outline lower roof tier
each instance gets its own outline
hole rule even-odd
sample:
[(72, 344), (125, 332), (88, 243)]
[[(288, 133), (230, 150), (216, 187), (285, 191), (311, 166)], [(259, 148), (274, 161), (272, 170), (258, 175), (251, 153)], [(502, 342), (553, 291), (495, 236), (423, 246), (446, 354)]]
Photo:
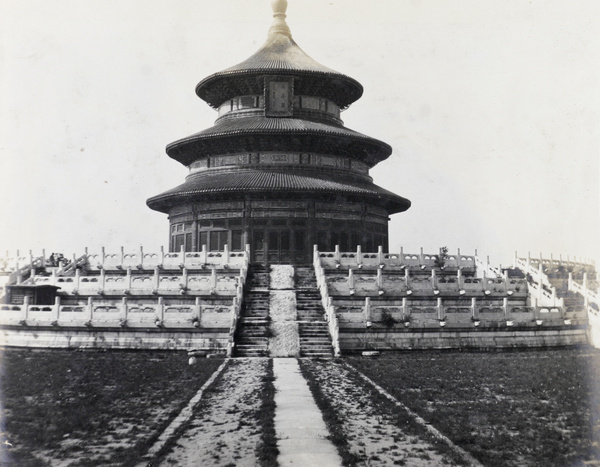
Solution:
[(147, 200), (147, 205), (152, 209), (166, 213), (173, 207), (191, 201), (237, 197), (242, 197), (247, 194), (255, 195), (304, 196), (340, 195), (361, 198), (383, 207), (391, 214), (405, 211), (411, 206), (410, 201), (376, 185), (367, 180), (348, 177), (342, 177), (338, 174), (291, 173), (287, 171), (246, 169), (201, 172), (189, 176), (183, 184)]
[(169, 156), (187, 166), (198, 159), (210, 154), (220, 154), (239, 151), (251, 151), (256, 152), (277, 150), (282, 151), (323, 152), (351, 157), (367, 164), (371, 167), (384, 160), (393, 152), (388, 144), (344, 127), (310, 120), (293, 118), (275, 118), (252, 116), (218, 120), (214, 126), (190, 136), (171, 143), (166, 148)]

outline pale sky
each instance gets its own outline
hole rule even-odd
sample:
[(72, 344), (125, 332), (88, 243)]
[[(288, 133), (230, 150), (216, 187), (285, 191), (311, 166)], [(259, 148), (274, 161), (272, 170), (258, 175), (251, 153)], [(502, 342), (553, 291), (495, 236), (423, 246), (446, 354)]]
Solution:
[[(476, 249), (495, 263), (509, 264), (514, 252), (599, 258), (600, 50), (600, 3), (596, 0), (402, 0), (371, 2), (360, 0), (289, 0), (287, 20), (296, 42), (312, 59), (358, 80), (366, 88), (362, 98), (341, 115), (347, 127), (389, 143), (395, 152), (371, 172), (375, 183), (413, 201), (409, 211), (392, 216), (390, 250), (433, 251), (444, 245), (470, 255)], [(188, 170), (165, 155), (166, 144), (211, 126), (218, 115), (194, 94), (195, 85), (204, 77), (245, 60), (263, 44), (272, 19), (269, 0), (60, 0), (0, 0), (0, 157), (2, 213), (0, 220), (0, 251), (81, 253), (86, 245), (92, 250), (144, 247), (155, 251), (168, 242), (168, 217), (146, 207), (144, 200), (182, 183)]]

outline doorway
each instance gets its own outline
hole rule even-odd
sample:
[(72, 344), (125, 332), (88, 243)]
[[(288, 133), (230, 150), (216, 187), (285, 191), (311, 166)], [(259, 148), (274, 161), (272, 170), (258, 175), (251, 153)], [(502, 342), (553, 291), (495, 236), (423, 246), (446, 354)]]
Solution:
[(302, 264), (311, 262), (307, 256), (306, 237), (306, 231), (302, 229), (278, 228), (270, 226), (263, 230), (253, 230), (253, 262), (275, 264)]

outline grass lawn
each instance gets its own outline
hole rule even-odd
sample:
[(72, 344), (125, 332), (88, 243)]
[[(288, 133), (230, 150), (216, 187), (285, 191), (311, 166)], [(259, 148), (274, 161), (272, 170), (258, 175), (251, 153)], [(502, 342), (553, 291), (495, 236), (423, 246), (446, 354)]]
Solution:
[(121, 465), (133, 465), (180, 410), (198, 390), (222, 362), (222, 359), (204, 359), (189, 367), (186, 352), (134, 351), (84, 352), (59, 350), (4, 349), (0, 355), (0, 457), (3, 465), (28, 466), (50, 465), (50, 461), (62, 460), (63, 465), (102, 465), (109, 462)]
[(260, 462), (261, 466), (266, 467), (277, 465), (277, 457), (279, 453), (277, 446), (277, 439), (274, 421), (276, 405), (274, 400), (275, 396), (273, 365), (273, 360), (269, 359), (267, 366), (267, 375), (263, 378), (264, 386), (261, 395), (262, 400), (261, 409), (257, 420), (261, 430), (261, 442), (257, 448), (258, 453), (257, 455)]
[(520, 351), (497, 353), (473, 352), (409, 352), (385, 355), (375, 359), (351, 357), (347, 361), (383, 387), (398, 399), (487, 466), (584, 466), (586, 461), (600, 461), (600, 351), (590, 349), (580, 350), (557, 350)]

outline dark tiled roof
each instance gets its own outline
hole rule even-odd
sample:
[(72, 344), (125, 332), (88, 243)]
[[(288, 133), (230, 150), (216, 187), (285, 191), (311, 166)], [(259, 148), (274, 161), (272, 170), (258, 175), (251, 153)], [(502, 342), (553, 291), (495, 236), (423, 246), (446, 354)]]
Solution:
[(359, 196), (379, 200), (377, 204), (383, 204), (389, 209), (391, 213), (404, 211), (410, 207), (410, 201), (378, 186), (368, 181), (341, 177), (337, 174), (319, 176), (271, 170), (238, 169), (219, 172), (207, 171), (190, 176), (184, 184), (148, 199), (147, 203), (150, 208), (166, 213), (172, 204), (180, 204), (182, 198), (199, 199), (209, 195), (216, 195), (254, 193), (272, 193), (276, 192), (297, 193), (326, 193)]
[[(196, 86), (196, 94), (215, 108), (228, 98), (235, 97), (237, 92), (242, 92), (243, 86), (257, 87), (262, 94), (262, 83), (251, 76), (276, 75), (293, 75), (299, 77), (296, 81), (296, 94), (304, 94), (313, 95), (309, 88), (315, 85), (311, 77), (316, 78), (323, 93), (317, 95), (330, 98), (342, 108), (346, 107), (362, 96), (363, 88), (357, 81), (341, 73), (320, 64), (307, 55), (295, 42), (292, 38), (284, 34), (276, 33), (271, 33), (265, 43), (256, 53), (246, 60), (236, 65), (214, 74), (204, 79)], [(237, 81), (245, 81), (244, 85)]]
[[(176, 141), (167, 146), (167, 154), (185, 165), (187, 165), (201, 156), (214, 150), (207, 144), (208, 140), (221, 139), (227, 139), (231, 151), (244, 148), (235, 148), (235, 141), (232, 137), (240, 137), (246, 140), (248, 135), (280, 135), (289, 136), (289, 144), (296, 144), (291, 137), (305, 135), (310, 136), (331, 137), (335, 140), (328, 145), (338, 145), (341, 153), (346, 154), (350, 151), (362, 155), (361, 158), (372, 165), (385, 159), (391, 154), (392, 150), (388, 144), (344, 127), (306, 120), (293, 118), (272, 118), (261, 116), (221, 119), (213, 126), (190, 136)], [(286, 148), (281, 147), (277, 150), (299, 150), (292, 145)], [(313, 150), (302, 143), (305, 151)], [(261, 151), (257, 146), (252, 150)]]

